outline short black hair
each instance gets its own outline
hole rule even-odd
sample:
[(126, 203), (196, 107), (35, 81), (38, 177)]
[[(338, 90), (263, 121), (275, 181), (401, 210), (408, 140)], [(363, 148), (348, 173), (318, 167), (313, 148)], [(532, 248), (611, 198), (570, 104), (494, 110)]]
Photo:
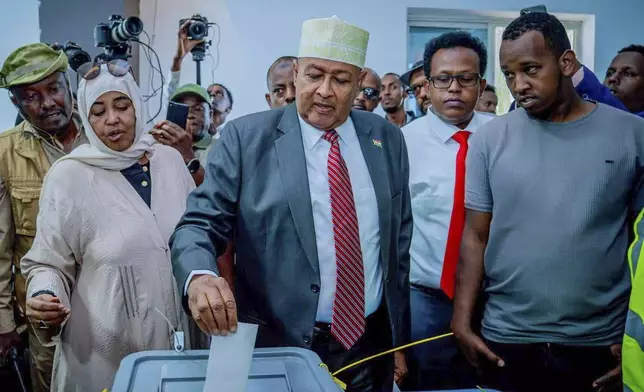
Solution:
[(285, 63), (287, 63), (292, 62), (297, 60), (297, 57), (291, 56), (283, 56), (281, 57), (280, 57), (272, 63), (267, 72), (266, 77), (267, 88), (270, 88), (269, 83), (269, 78), (271, 71), (279, 65)]
[(390, 72), (383, 75), (381, 80), (388, 76), (392, 76), (396, 78), (401, 87), (404, 87), (404, 85), (400, 78), (400, 75), (397, 74), (392, 72)]
[(496, 89), (493, 85), (489, 84), (487, 84), (484, 90), (484, 91), (488, 91), (493, 93), (496, 94)]
[(503, 32), (502, 39), (505, 40), (514, 41), (526, 33), (536, 31), (542, 34), (547, 48), (558, 58), (566, 51), (571, 49), (571, 44), (564, 26), (556, 17), (550, 14), (542, 12), (531, 12), (523, 15), (511, 22)]
[(635, 44), (625, 47), (618, 51), (618, 54), (627, 53), (638, 53), (644, 56), (644, 45), (640, 45)]
[(207, 90), (210, 90), (212, 87), (217, 86), (218, 86), (224, 89), (227, 93), (230, 99), (231, 106), (231, 110), (232, 109), (234, 101), (233, 102), (233, 97), (230, 91), (227, 87), (222, 84), (218, 83), (214, 83), (210, 85)]
[(431, 40), (426, 44), (424, 54), (424, 65), (423, 65), (425, 76), (429, 79), (431, 70), (431, 62), (434, 55), (441, 49), (450, 49), (460, 47), (470, 49), (476, 52), (479, 58), (479, 74), (484, 77), (487, 66), (487, 50), (485, 45), (481, 40), (467, 32), (460, 31), (445, 33)]

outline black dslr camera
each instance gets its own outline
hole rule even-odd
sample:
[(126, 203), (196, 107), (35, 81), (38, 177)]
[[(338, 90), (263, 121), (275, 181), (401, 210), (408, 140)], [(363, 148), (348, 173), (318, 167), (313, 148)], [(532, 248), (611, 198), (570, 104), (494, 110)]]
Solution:
[(191, 40), (203, 40), (205, 41), (196, 45), (191, 51), (194, 61), (199, 62), (204, 60), (206, 51), (210, 43), (204, 40), (208, 36), (209, 28), (213, 23), (209, 23), (207, 18), (199, 14), (195, 14), (189, 19), (180, 19), (179, 25), (181, 26), (188, 21), (190, 21), (188, 28), (188, 38)]
[(136, 40), (143, 31), (143, 23), (139, 17), (132, 17), (124, 18), (119, 15), (111, 15), (106, 23), (100, 23), (95, 26), (94, 34), (95, 44), (96, 47), (103, 47), (108, 58), (113, 59), (117, 58), (127, 60), (127, 51), (130, 46), (129, 41)]
[(189, 19), (180, 19), (180, 26), (181, 26), (190, 19), (191, 22), (188, 27), (188, 38), (191, 40), (203, 40), (208, 34), (209, 24), (207, 18), (199, 14), (195, 14)]
[(76, 72), (80, 66), (88, 62), (92, 61), (91, 56), (85, 51), (75, 42), (67, 41), (62, 45), (55, 43), (50, 46), (54, 49), (58, 51), (62, 51), (66, 54), (70, 68)]

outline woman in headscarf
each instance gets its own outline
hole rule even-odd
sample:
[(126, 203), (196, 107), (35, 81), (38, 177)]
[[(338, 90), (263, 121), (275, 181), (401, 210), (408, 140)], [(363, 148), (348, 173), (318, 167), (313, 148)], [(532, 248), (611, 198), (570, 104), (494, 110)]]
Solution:
[[(181, 293), (174, 283), (168, 249), (168, 240), (185, 209), (186, 198), (194, 188), (194, 183), (180, 155), (175, 149), (158, 144), (146, 132), (140, 91), (125, 62), (98, 65), (85, 73), (78, 90), (79, 111), (90, 144), (79, 147), (52, 167), (44, 181), (37, 224), (38, 231), (32, 248), (22, 260), (21, 269), (27, 280), (27, 314), (43, 345), (56, 345), (51, 391), (96, 391), (111, 387), (120, 362), (128, 354), (145, 350), (172, 349), (175, 342), (172, 329), (188, 332), (186, 317), (181, 309)], [(190, 340), (186, 336), (181, 346)]]

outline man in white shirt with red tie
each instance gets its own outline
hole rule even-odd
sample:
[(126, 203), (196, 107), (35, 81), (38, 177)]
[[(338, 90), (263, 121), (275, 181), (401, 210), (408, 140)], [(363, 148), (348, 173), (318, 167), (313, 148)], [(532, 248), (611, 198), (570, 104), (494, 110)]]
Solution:
[[(424, 87), (431, 101), (431, 107), (426, 116), (402, 128), (408, 150), (410, 165), (410, 191), (414, 224), (411, 247), (411, 270), (410, 274), (411, 292), (412, 341), (449, 332), (451, 319), (456, 265), (459, 257), (460, 241), (464, 224), (465, 161), (469, 136), (493, 117), (474, 111), (487, 83), (483, 78), (487, 63), (487, 50), (480, 40), (465, 32), (445, 33), (427, 43), (424, 55), (424, 72), (427, 78)], [(429, 390), (473, 387), (475, 383), (464, 361), (460, 361), (455, 343), (452, 338), (417, 346), (411, 351), (412, 365), (408, 381), (410, 390)]]

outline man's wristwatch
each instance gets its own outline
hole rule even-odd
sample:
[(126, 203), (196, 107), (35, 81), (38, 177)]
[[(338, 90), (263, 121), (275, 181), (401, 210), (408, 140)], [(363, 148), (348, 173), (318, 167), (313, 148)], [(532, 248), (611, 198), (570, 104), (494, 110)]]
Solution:
[(197, 172), (201, 166), (199, 161), (197, 158), (193, 158), (193, 159), (189, 161), (186, 165), (186, 166), (191, 174), (193, 174)]

